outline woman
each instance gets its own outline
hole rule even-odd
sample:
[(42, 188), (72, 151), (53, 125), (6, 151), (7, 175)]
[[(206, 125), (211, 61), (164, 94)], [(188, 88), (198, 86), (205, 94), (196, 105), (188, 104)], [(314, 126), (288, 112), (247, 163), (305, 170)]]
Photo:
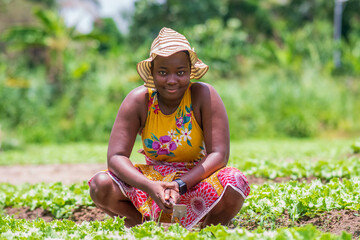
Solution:
[[(89, 181), (90, 193), (95, 205), (111, 216), (126, 217), (125, 225), (130, 227), (150, 219), (169, 223), (174, 204), (185, 204), (187, 208), (187, 215), (181, 219), (181, 224), (189, 229), (199, 222), (202, 222), (202, 227), (212, 224), (227, 224), (240, 210), (250, 190), (246, 177), (236, 168), (226, 167), (229, 156), (229, 126), (225, 107), (220, 97), (211, 85), (197, 82), (192, 84), (189, 79), (199, 79), (208, 71), (208, 66), (199, 59), (184, 36), (169, 28), (163, 28), (151, 45), (150, 58), (137, 64), (137, 71), (146, 84), (131, 91), (120, 106), (111, 134), (108, 149), (108, 170), (97, 174)], [(138, 132), (142, 138), (146, 163), (133, 165), (129, 158)]]

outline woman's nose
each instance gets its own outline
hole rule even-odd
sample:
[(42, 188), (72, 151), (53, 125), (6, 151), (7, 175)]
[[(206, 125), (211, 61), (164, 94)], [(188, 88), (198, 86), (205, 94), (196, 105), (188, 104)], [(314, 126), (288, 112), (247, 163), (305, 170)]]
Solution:
[(177, 82), (177, 75), (175, 74), (170, 74), (167, 81), (168, 84), (176, 84)]

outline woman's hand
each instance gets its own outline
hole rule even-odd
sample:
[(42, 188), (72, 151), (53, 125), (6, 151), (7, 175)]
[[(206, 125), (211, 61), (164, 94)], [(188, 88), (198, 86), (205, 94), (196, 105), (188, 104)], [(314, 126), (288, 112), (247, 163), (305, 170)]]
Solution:
[[(168, 182), (154, 181), (150, 186), (148, 192), (150, 196), (162, 210), (166, 213), (171, 213), (173, 208), (173, 203), (170, 202), (170, 199), (173, 199), (176, 204), (175, 200), (176, 201), (178, 201), (175, 193), (179, 190), (176, 188), (178, 188), (177, 184), (173, 182)], [(172, 196), (172, 198), (169, 197)]]
[(175, 190), (173, 189), (169, 189), (169, 188), (165, 190), (165, 200), (170, 203), (173, 208), (173, 205), (178, 204), (180, 201), (180, 197), (179, 190), (177, 184), (174, 185), (176, 185), (176, 189)]

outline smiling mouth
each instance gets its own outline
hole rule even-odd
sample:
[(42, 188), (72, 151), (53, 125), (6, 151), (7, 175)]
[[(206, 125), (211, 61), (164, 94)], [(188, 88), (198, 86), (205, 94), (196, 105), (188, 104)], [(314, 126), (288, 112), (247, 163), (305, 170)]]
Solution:
[(169, 92), (176, 92), (178, 90), (176, 89), (165, 89)]

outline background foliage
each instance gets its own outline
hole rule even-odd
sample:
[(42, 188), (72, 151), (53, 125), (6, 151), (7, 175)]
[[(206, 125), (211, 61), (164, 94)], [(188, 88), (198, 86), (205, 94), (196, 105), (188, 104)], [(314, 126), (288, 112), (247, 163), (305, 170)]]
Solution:
[[(211, 0), (207, 1), (173, 0), (162, 1), (148, 0), (138, 0), (132, 17), (129, 34), (120, 33), (112, 19), (98, 19), (91, 34), (80, 34), (73, 28), (67, 28), (58, 14), (58, 7), (55, 1), (0, 0), (0, 51), (0, 149), (14, 148), (22, 142), (36, 142), (107, 141), (118, 108), (127, 93), (142, 82), (135, 69), (136, 63), (147, 57), (151, 42), (163, 26), (171, 27), (185, 35), (202, 60), (210, 66), (210, 70), (202, 80), (214, 85), (223, 99), (229, 115), (232, 140), (248, 137), (310, 137), (339, 133), (348, 135), (359, 133), (360, 77), (360, 46), (359, 1), (348, 1), (344, 7), (342, 40), (336, 44), (333, 40), (333, 15), (334, 1), (294, 1)], [(341, 50), (342, 64), (340, 68), (334, 68), (333, 55), (335, 49)], [(14, 18), (14, 10), (27, 21), (1, 21)]]

